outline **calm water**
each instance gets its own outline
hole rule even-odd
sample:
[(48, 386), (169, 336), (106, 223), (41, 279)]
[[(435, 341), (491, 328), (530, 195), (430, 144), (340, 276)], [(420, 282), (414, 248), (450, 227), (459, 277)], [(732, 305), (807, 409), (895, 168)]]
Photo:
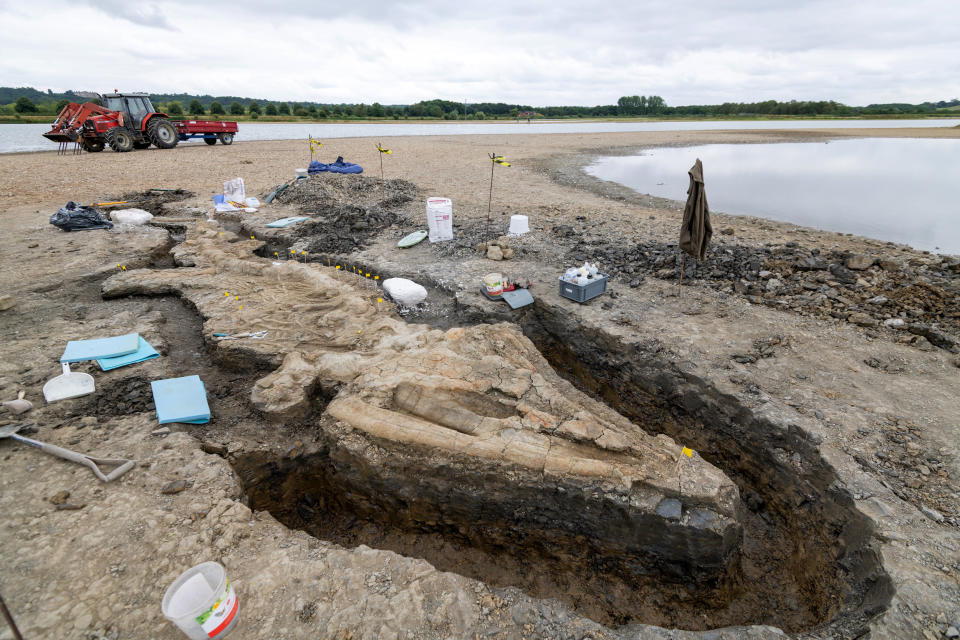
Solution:
[(625, 185), (639, 192), (685, 202), (689, 180), (687, 172), (698, 156), (703, 161), (707, 199), (711, 210), (764, 217), (827, 230), (845, 232), (911, 245), (915, 248), (960, 255), (960, 199), (956, 185), (960, 184), (960, 139), (859, 139), (818, 143), (726, 144), (654, 149), (640, 156), (602, 157), (585, 170), (593, 176)]
[[(241, 123), (237, 141), (303, 139), (310, 135), (326, 138), (443, 135), (569, 133), (589, 133), (690, 130), (747, 129), (876, 128), (911, 127), (948, 127), (960, 124), (960, 119), (923, 119), (919, 120), (857, 120), (717, 121), (631, 122), (548, 121), (544, 122), (490, 122), (486, 123), (466, 122), (336, 124), (266, 123)], [(0, 124), (0, 153), (56, 150), (56, 144), (45, 139), (40, 135), (51, 128), (46, 124)], [(204, 144), (199, 139), (183, 144)]]

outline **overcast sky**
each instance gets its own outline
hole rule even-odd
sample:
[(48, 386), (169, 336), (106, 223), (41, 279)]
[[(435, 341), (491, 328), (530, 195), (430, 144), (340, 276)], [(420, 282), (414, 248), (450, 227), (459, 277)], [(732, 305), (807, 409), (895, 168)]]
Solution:
[(0, 86), (32, 86), (40, 89), (209, 93), (286, 100), (399, 104), (434, 98), (471, 102), (500, 101), (538, 106), (612, 104), (622, 95), (661, 95), (669, 105), (800, 99), (833, 99), (853, 106), (879, 102), (917, 102), (960, 97), (960, 0), (841, 2), (837, 0), (694, 0), (522, 1), (349, 0), (269, 3), (258, 0), (195, 2), (120, 0), (0, 0)]

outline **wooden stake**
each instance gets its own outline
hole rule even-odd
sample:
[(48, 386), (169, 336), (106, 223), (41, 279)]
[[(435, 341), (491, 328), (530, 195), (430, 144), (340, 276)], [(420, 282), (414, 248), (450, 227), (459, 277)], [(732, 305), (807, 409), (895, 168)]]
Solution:
[(0, 597), (0, 611), (5, 619), (13, 634), (15, 640), (23, 640), (23, 638), (13, 619), (13, 618), (1, 596)]
[(490, 219), (492, 207), (492, 196), (494, 172), (494, 165), (497, 164), (492, 161), (496, 154), (490, 154), (491, 162), (491, 169), (490, 184), (488, 202), (488, 213), (486, 222), (485, 241), (489, 242), (489, 233)]
[(382, 148), (382, 144), (378, 141), (377, 145), (379, 158), (380, 162), (381, 176), (382, 183), (384, 179), (383, 162), (383, 152), (379, 150)]

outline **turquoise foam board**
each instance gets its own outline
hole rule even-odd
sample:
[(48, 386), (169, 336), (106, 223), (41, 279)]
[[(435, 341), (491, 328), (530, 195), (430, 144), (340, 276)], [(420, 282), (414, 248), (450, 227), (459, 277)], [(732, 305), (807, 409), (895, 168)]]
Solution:
[(154, 381), (151, 384), (158, 420), (160, 424), (176, 422), (204, 423), (210, 420), (210, 411), (206, 394), (205, 385), (197, 375)]
[(103, 371), (107, 371), (132, 364), (159, 357), (159, 353), (142, 337), (139, 337), (139, 342), (137, 350), (131, 353), (111, 358), (101, 358), (97, 359), (97, 363)]
[(60, 360), (61, 363), (68, 363), (115, 357), (130, 354), (137, 351), (139, 343), (139, 335), (135, 333), (107, 338), (69, 341)]

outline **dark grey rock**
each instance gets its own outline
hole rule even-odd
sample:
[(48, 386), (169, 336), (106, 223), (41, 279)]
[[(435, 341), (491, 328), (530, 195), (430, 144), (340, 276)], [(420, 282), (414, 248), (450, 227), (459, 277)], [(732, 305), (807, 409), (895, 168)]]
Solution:
[(655, 510), (657, 514), (664, 518), (679, 521), (682, 515), (682, 503), (678, 500), (669, 498), (661, 501), (657, 506)]

